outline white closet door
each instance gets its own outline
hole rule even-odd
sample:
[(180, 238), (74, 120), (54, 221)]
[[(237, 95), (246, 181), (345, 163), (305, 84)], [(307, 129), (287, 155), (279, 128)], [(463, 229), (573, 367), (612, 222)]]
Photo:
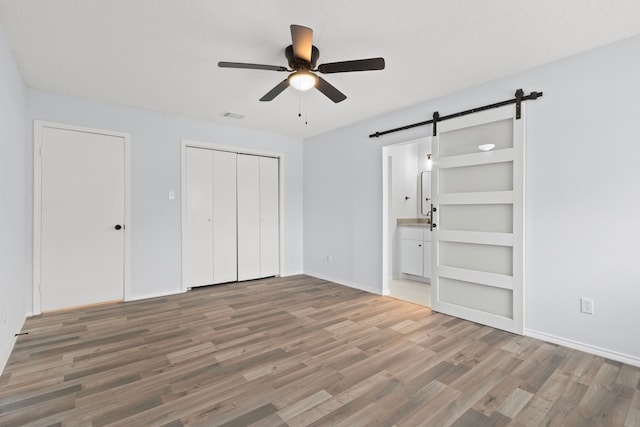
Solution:
[(274, 276), (279, 274), (279, 175), (278, 159), (265, 157), (260, 157), (259, 161), (260, 169), (260, 271), (261, 277), (265, 277)]
[(212, 151), (213, 155), (213, 216), (213, 243), (213, 284), (237, 281), (237, 269), (236, 200), (236, 153), (217, 151)]
[[(438, 135), (432, 142), (434, 164), (432, 178), (435, 229), (433, 233), (432, 262), (432, 309), (479, 323), (521, 334), (524, 328), (524, 210), (524, 118), (516, 120), (513, 105), (448, 120), (438, 124)], [(487, 152), (481, 151), (478, 146), (493, 144), (494, 148)]]
[(123, 299), (124, 285), (124, 248), (125, 186), (125, 139), (119, 136), (44, 126), (41, 135), (41, 219), (40, 276), (41, 311), (47, 311)]
[(184, 279), (187, 287), (213, 284), (213, 270), (212, 266), (213, 254), (213, 171), (212, 167), (213, 151), (200, 148), (186, 147), (186, 223), (185, 266)]
[(238, 230), (237, 234), (238, 254), (238, 281), (255, 279), (261, 277), (260, 264), (260, 157), (256, 156), (238, 154), (237, 159), (237, 222)]

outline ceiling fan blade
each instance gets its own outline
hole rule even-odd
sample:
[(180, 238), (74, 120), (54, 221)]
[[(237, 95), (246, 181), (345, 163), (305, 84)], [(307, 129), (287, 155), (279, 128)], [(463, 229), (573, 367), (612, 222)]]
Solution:
[(384, 58), (381, 57), (375, 58), (336, 62), (318, 65), (318, 71), (325, 74), (330, 73), (338, 73), (359, 71), (380, 70), (385, 69), (385, 62)]
[(307, 62), (310, 62), (312, 58), (312, 44), (313, 30), (307, 27), (296, 25), (291, 25), (290, 27), (291, 31), (292, 43), (294, 55), (297, 59), (301, 59)]
[(218, 66), (222, 68), (250, 69), (260, 70), (279, 71), (290, 71), (286, 67), (280, 66), (268, 65), (247, 63), (227, 62), (220, 61), (222, 62), (218, 62)]
[(289, 87), (289, 82), (287, 78), (277, 85), (261, 98), (260, 97), (260, 101), (271, 101), (288, 87)]
[(345, 95), (332, 85), (322, 78), (318, 76), (318, 82), (317, 80), (316, 88), (335, 103), (339, 103), (347, 98)]

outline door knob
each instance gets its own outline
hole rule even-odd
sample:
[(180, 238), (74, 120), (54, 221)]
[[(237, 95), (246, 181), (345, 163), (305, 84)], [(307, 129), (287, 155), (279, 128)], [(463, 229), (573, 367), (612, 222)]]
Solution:
[(117, 230), (119, 230), (123, 228), (124, 227), (119, 224), (118, 224), (113, 227)]

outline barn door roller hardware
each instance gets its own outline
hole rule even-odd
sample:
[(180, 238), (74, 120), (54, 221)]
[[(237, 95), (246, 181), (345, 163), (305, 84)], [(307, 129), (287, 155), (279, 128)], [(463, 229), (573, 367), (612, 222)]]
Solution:
[(516, 119), (521, 119), (521, 102), (528, 100), (535, 100), (538, 98), (543, 96), (543, 92), (532, 92), (528, 95), (524, 95), (523, 89), (518, 89), (515, 94), (514, 98), (500, 102), (444, 116), (440, 116), (437, 111), (433, 113), (433, 119), (400, 127), (383, 131), (378, 131), (368, 136), (371, 138), (376, 137), (376, 138), (387, 134), (410, 129), (416, 127), (433, 124), (433, 135), (436, 136), (437, 127), (437, 123), (446, 120), (457, 117), (463, 116), (482, 111), (500, 107), (511, 104), (516, 104)]

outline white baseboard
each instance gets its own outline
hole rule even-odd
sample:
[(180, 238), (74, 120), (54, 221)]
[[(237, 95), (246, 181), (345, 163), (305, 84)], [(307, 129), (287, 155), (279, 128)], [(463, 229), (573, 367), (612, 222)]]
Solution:
[(289, 277), (299, 275), (304, 275), (305, 273), (301, 271), (302, 272), (285, 272), (280, 275), (280, 277)]
[(311, 272), (305, 272), (304, 274), (309, 276), (328, 281), (345, 286), (353, 288), (377, 295), (382, 295), (382, 291), (377, 289), (372, 288), (368, 286), (331, 277), (323, 274)]
[(134, 296), (130, 296), (124, 301), (126, 302), (142, 300), (152, 298), (162, 297), (179, 294), (186, 292), (181, 289), (180, 289), (176, 291), (166, 291), (150, 294)]
[(603, 357), (616, 361), (638, 367), (640, 367), (640, 358), (628, 355), (614, 351), (583, 343), (556, 336), (533, 330), (525, 329), (525, 335), (534, 338), (577, 350)]
[[(152, 298), (163, 297), (167, 296), (180, 294), (185, 292), (187, 290), (179, 289), (174, 291), (166, 291), (150, 294), (131, 296), (125, 299), (125, 302), (142, 300)], [(279, 277), (286, 277), (305, 274), (302, 272), (298, 272), (294, 273), (290, 272), (287, 272)]]

